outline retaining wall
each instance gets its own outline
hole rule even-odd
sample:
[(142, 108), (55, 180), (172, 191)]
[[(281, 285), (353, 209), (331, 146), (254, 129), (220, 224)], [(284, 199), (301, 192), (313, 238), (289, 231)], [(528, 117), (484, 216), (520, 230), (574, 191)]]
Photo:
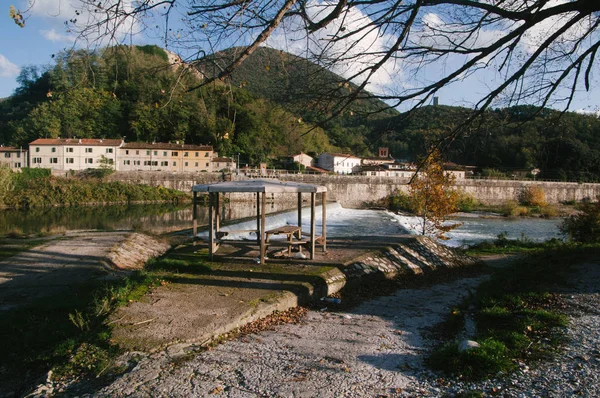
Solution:
[[(280, 180), (310, 183), (327, 186), (329, 200), (339, 201), (343, 207), (361, 207), (385, 198), (396, 191), (408, 192), (408, 178), (363, 176), (291, 174), (278, 176)], [(457, 188), (471, 195), (481, 202), (488, 204), (499, 204), (512, 200), (517, 200), (520, 191), (528, 186), (537, 185), (543, 189), (548, 203), (555, 203), (574, 200), (579, 201), (585, 198), (594, 199), (600, 195), (600, 184), (592, 183), (516, 181), (500, 180), (459, 180), (455, 183)], [(159, 185), (183, 191), (190, 192), (193, 185), (223, 181), (223, 175), (219, 173), (176, 173), (154, 172), (120, 172), (112, 175), (111, 179), (140, 184)], [(295, 194), (282, 194), (277, 196), (273, 195), (272, 200), (295, 202), (296, 198)], [(230, 200), (252, 201), (255, 197), (251, 194), (245, 195), (236, 194), (229, 197)], [(243, 179), (245, 176), (225, 175), (226, 179)]]

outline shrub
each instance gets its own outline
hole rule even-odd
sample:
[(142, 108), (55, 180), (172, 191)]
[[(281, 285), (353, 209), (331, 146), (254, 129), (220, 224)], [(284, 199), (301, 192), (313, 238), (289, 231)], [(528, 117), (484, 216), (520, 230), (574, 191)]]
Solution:
[(580, 214), (572, 215), (565, 219), (559, 227), (561, 232), (569, 237), (569, 239), (575, 242), (586, 243), (595, 243), (600, 242), (600, 198), (593, 202), (589, 200), (584, 200), (580, 205)]
[(410, 196), (403, 192), (398, 190), (388, 197), (388, 201), (387, 206), (389, 210), (394, 211), (399, 211), (397, 210), (406, 211), (413, 211), (413, 205)]
[(519, 203), (526, 206), (535, 206), (544, 207), (548, 204), (545, 199), (545, 194), (541, 186), (537, 185), (531, 185), (529, 186), (523, 187), (519, 193), (518, 198)]
[(457, 191), (457, 206), (458, 210), (467, 212), (472, 211), (475, 207), (479, 205), (479, 203), (471, 194), (461, 191)]

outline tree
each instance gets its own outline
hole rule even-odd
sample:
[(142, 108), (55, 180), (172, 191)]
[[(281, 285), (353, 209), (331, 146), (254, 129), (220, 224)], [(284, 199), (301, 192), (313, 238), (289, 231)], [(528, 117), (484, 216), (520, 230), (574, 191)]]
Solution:
[(600, 242), (600, 198), (597, 198), (596, 201), (584, 200), (579, 207), (580, 213), (567, 217), (559, 227), (560, 231), (569, 237), (572, 241), (582, 243), (595, 243)]
[(441, 160), (440, 154), (438, 150), (433, 150), (428, 158), (422, 162), (423, 166), (419, 172), (413, 179), (409, 186), (410, 200), (410, 206), (415, 214), (419, 219), (418, 232), (423, 235), (432, 235), (442, 239), (445, 239), (445, 233), (459, 226), (461, 224), (446, 224), (447, 216), (456, 211), (458, 199), (457, 193), (452, 189), (455, 181), (454, 176), (444, 170)]
[(342, 98), (332, 104), (332, 112), (339, 112), (354, 100), (374, 96), (366, 90), (381, 73), (403, 79), (393, 90), (379, 93), (391, 106), (408, 103), (417, 107), (427, 103), (443, 88), (485, 70), (497, 70), (498, 81), (490, 81), (490, 88), (475, 105), (476, 110), (485, 109), (498, 99), (504, 99), (510, 104), (528, 102), (543, 106), (554, 102), (569, 107), (575, 93), (582, 88), (591, 90), (599, 45), (600, 3), (596, 0), (506, 0), (486, 1), (464, 0), (334, 0), (330, 2), (315, 0), (266, 0), (244, 1), (210, 0), (80, 0), (76, 4), (76, 15), (68, 21), (69, 27), (83, 38), (99, 43), (99, 36), (115, 40), (140, 29), (155, 37), (160, 33), (166, 46), (185, 55), (191, 60), (221, 49), (215, 43), (229, 47), (240, 46), (234, 59), (222, 66), (214, 79), (223, 79), (260, 46), (266, 44), (283, 48), (293, 47), (297, 52), (335, 71), (345, 70), (346, 83), (324, 88), (342, 94)]

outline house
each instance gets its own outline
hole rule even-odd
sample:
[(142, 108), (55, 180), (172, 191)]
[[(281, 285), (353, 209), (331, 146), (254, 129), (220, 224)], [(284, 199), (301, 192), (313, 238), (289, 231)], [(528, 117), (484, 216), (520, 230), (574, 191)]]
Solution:
[(361, 163), (361, 158), (352, 155), (346, 154), (322, 153), (318, 158), (317, 162), (317, 166), (323, 169), (339, 174), (350, 174), (358, 170)]
[(86, 139), (41, 138), (34, 141), (29, 144), (29, 167), (47, 168), (55, 170), (81, 170), (91, 168), (100, 168), (104, 166), (110, 166), (115, 167), (116, 163), (117, 149), (123, 145), (124, 141), (121, 139)]
[(290, 156), (292, 162), (296, 163), (296, 162), (306, 167), (311, 167), (313, 163), (314, 159), (310, 156), (302, 152), (298, 153), (300, 154)]
[(232, 158), (222, 157), (217, 157), (211, 160), (211, 171), (217, 172), (219, 171), (223, 171), (232, 172), (236, 170), (236, 163)]
[(0, 148), (0, 165), (6, 165), (12, 169), (19, 169), (23, 167), (28, 167), (28, 157), (27, 155), (28, 151), (19, 148), (9, 147), (4, 147), (3, 144)]
[(119, 148), (118, 164), (116, 169), (120, 171), (160, 171), (183, 172), (203, 172), (212, 171), (211, 161), (214, 155), (213, 146), (184, 144), (174, 143), (152, 143), (134, 142), (132, 143), (126, 143)]

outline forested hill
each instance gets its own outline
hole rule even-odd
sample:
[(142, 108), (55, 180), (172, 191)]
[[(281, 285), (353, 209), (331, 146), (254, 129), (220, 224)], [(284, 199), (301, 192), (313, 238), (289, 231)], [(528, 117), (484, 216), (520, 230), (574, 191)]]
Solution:
[[(486, 111), (483, 117), (472, 123), (460, 139), (455, 140), (445, 154), (448, 159), (459, 164), (476, 166), (493, 173), (500, 171), (510, 176), (513, 171), (537, 168), (541, 170), (541, 177), (550, 179), (590, 181), (600, 179), (600, 119), (593, 115), (588, 115), (544, 109), (540, 112), (534, 106), (517, 106), (513, 107)], [(377, 122), (372, 131), (369, 140), (379, 139), (382, 145), (389, 146), (392, 154), (398, 158), (413, 159), (424, 152), (429, 143), (433, 142), (446, 135), (469, 116), (471, 110), (464, 108), (439, 105), (420, 108), (408, 119), (401, 115)]]
[(276, 103), (255, 95), (244, 89), (217, 83), (192, 91), (187, 90), (199, 84), (197, 75), (171, 65), (165, 51), (155, 46), (124, 46), (96, 52), (75, 51), (57, 55), (52, 66), (45, 68), (35, 66), (24, 68), (18, 79), (20, 85), (15, 94), (0, 103), (0, 144), (23, 146), (40, 137), (118, 138), (124, 137), (126, 141), (166, 142), (179, 140), (191, 144), (210, 144), (224, 156), (240, 153), (243, 162), (254, 163), (291, 153), (306, 152), (321, 152), (335, 149), (322, 128), (316, 128), (310, 135), (302, 136), (312, 126)]

